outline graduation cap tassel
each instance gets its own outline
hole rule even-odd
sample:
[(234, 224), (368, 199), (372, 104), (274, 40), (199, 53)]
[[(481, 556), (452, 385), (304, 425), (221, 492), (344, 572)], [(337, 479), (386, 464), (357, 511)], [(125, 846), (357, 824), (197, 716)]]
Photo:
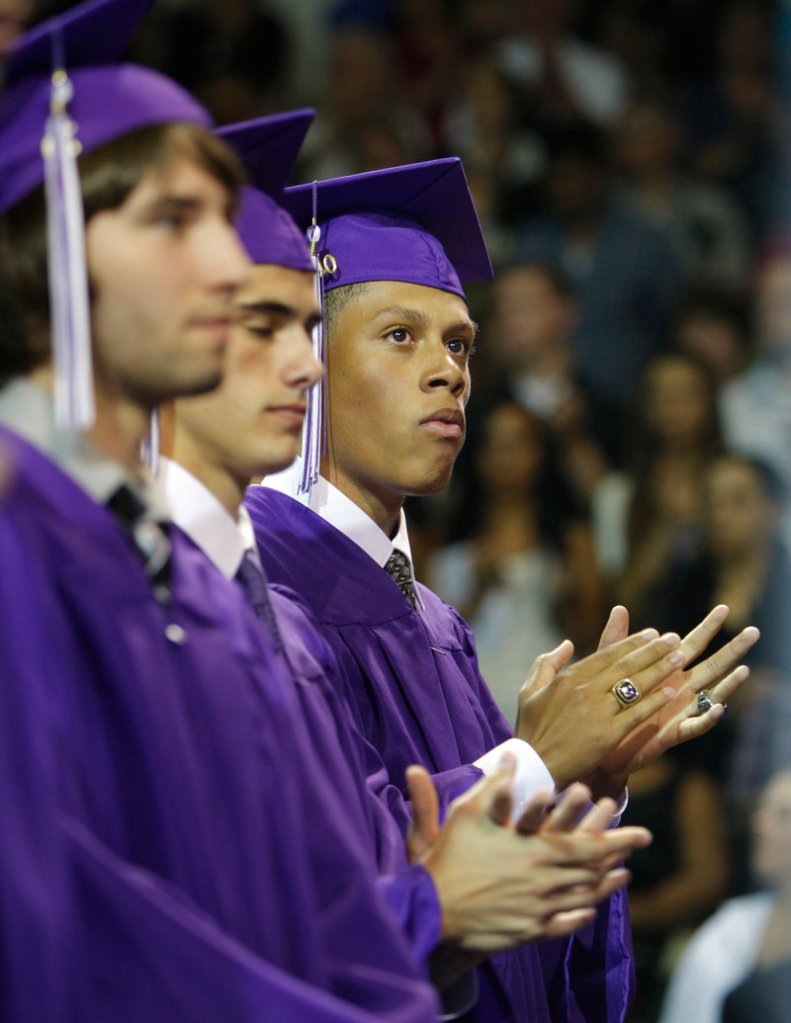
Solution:
[(160, 458), (160, 419), (158, 409), (154, 409), (150, 414), (148, 431), (141, 445), (141, 459), (152, 475), (156, 476), (159, 470)]
[[(303, 494), (310, 494), (311, 489), (319, 477), (321, 460), (324, 453), (326, 436), (324, 411), (326, 400), (326, 374), (309, 389), (307, 397), (307, 409), (302, 442), (302, 469), (296, 492)], [(321, 318), (313, 330), (313, 339), (314, 354), (325, 366), (325, 332), (322, 269), (317, 251), (317, 247), (321, 236), (321, 231), (317, 223), (316, 206), (317, 182), (314, 182), (313, 201), (314, 205), (312, 222), (307, 233), (311, 258), (315, 272), (314, 286), (321, 311)]]
[(77, 163), (80, 145), (75, 136), (76, 126), (68, 114), (68, 106), (73, 94), (72, 84), (62, 67), (53, 73), (50, 97), (50, 110), (41, 147), (44, 160), (51, 325), (55, 374), (55, 413), (57, 426), (65, 429), (88, 430), (95, 421), (90, 342), (90, 313), (85, 251), (84, 218)]

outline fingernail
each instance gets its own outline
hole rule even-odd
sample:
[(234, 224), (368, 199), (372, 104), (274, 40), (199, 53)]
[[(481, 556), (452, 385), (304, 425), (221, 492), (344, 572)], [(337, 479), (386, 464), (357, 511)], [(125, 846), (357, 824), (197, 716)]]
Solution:
[(641, 631), (639, 635), (641, 639), (649, 640), (658, 637), (658, 631), (653, 628), (648, 628)]
[(683, 653), (678, 651), (668, 656), (668, 662), (673, 665), (678, 666), (685, 664), (686, 659)]
[(675, 690), (671, 687), (663, 687), (662, 692), (666, 699), (670, 699), (677, 695)]
[(662, 635), (661, 639), (668, 645), (672, 647), (679, 645), (680, 641), (680, 637), (678, 634), (670, 632)]

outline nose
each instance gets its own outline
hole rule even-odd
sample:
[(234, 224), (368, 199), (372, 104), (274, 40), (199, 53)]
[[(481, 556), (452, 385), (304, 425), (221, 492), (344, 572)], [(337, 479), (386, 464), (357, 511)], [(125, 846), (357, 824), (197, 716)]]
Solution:
[(289, 339), (289, 357), (284, 365), (283, 380), (290, 387), (304, 391), (321, 379), (324, 373), (324, 367), (320, 359), (316, 356), (310, 335), (306, 329), (300, 326), (295, 328), (293, 337)]
[(469, 374), (466, 363), (449, 351), (443, 341), (430, 346), (421, 382), (421, 388), (426, 391), (447, 390), (457, 399), (463, 398), (469, 389)]
[(219, 218), (205, 250), (211, 284), (215, 288), (233, 294), (248, 281), (251, 270), (251, 262), (233, 227), (224, 218)]

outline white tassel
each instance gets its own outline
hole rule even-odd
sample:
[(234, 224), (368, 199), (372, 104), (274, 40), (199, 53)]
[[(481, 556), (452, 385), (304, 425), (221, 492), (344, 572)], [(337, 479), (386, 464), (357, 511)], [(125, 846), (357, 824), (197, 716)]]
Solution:
[[(303, 431), (301, 473), (297, 483), (297, 493), (310, 495), (311, 489), (319, 477), (321, 461), (325, 447), (326, 373), (308, 390), (307, 401), (307, 413)], [(321, 318), (314, 328), (312, 336), (314, 354), (324, 367), (326, 366), (324, 308), (322, 278), (323, 268), (316, 250), (321, 236), (321, 231), (316, 222), (315, 207), (316, 195), (314, 182), (314, 212), (313, 221), (308, 231), (311, 258), (314, 266), (316, 295), (321, 311)]]
[(49, 115), (41, 145), (45, 168), (45, 188), (47, 217), (48, 264), (55, 391), (54, 398), (56, 423), (61, 429), (88, 430), (95, 421), (90, 339), (90, 311), (85, 246), (85, 225), (77, 162), (81, 146), (75, 136), (76, 126), (68, 115), (67, 108), (73, 94), (72, 84), (63, 69), (53, 72)]
[(158, 476), (160, 461), (160, 421), (158, 409), (154, 409), (150, 414), (148, 431), (141, 445), (141, 459), (152, 475)]

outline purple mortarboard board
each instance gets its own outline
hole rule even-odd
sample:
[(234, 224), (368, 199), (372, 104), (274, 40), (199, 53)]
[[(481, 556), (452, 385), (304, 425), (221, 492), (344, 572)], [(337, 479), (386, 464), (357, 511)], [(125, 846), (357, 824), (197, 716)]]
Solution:
[(446, 158), (317, 182), (286, 189), (284, 204), (302, 229), (308, 230), (315, 216), (320, 232), (316, 250), (323, 271), (322, 281), (325, 291), (350, 284), (381, 280), (420, 284), (464, 296), (463, 285), (492, 278), (492, 266), (460, 159)]
[(76, 126), (76, 138), (83, 153), (139, 128), (176, 121), (188, 121), (210, 126), (210, 115), (195, 99), (169, 79), (140, 65), (118, 64), (139, 22), (151, 5), (152, 0), (91, 0), (39, 25), (21, 37), (6, 65), (6, 89), (0, 100), (0, 215), (44, 182), (45, 170), (40, 147), (50, 109), (53, 71), (61, 67), (67, 72), (74, 95), (68, 102), (68, 112)]
[(273, 264), (296, 270), (313, 272), (313, 265), (304, 234), (281, 205), (284, 190), (295, 165), (302, 143), (315, 114), (314, 110), (304, 109), (257, 119), (219, 128), (216, 133), (236, 151), (245, 166), (250, 184), (243, 187), (236, 219), (236, 225), (241, 241), (254, 264)]
[(78, 156), (138, 129), (166, 123), (187, 121), (210, 127), (211, 117), (197, 101), (172, 81), (149, 69), (118, 63), (140, 19), (148, 10), (152, 0), (89, 0), (38, 25), (20, 38), (6, 64), (6, 88), (0, 99), (0, 216), (43, 183), (47, 195), (48, 253), (55, 376), (55, 405), (57, 422), (65, 428), (88, 429), (94, 420), (90, 350), (90, 328), (82, 205), (76, 163)]

